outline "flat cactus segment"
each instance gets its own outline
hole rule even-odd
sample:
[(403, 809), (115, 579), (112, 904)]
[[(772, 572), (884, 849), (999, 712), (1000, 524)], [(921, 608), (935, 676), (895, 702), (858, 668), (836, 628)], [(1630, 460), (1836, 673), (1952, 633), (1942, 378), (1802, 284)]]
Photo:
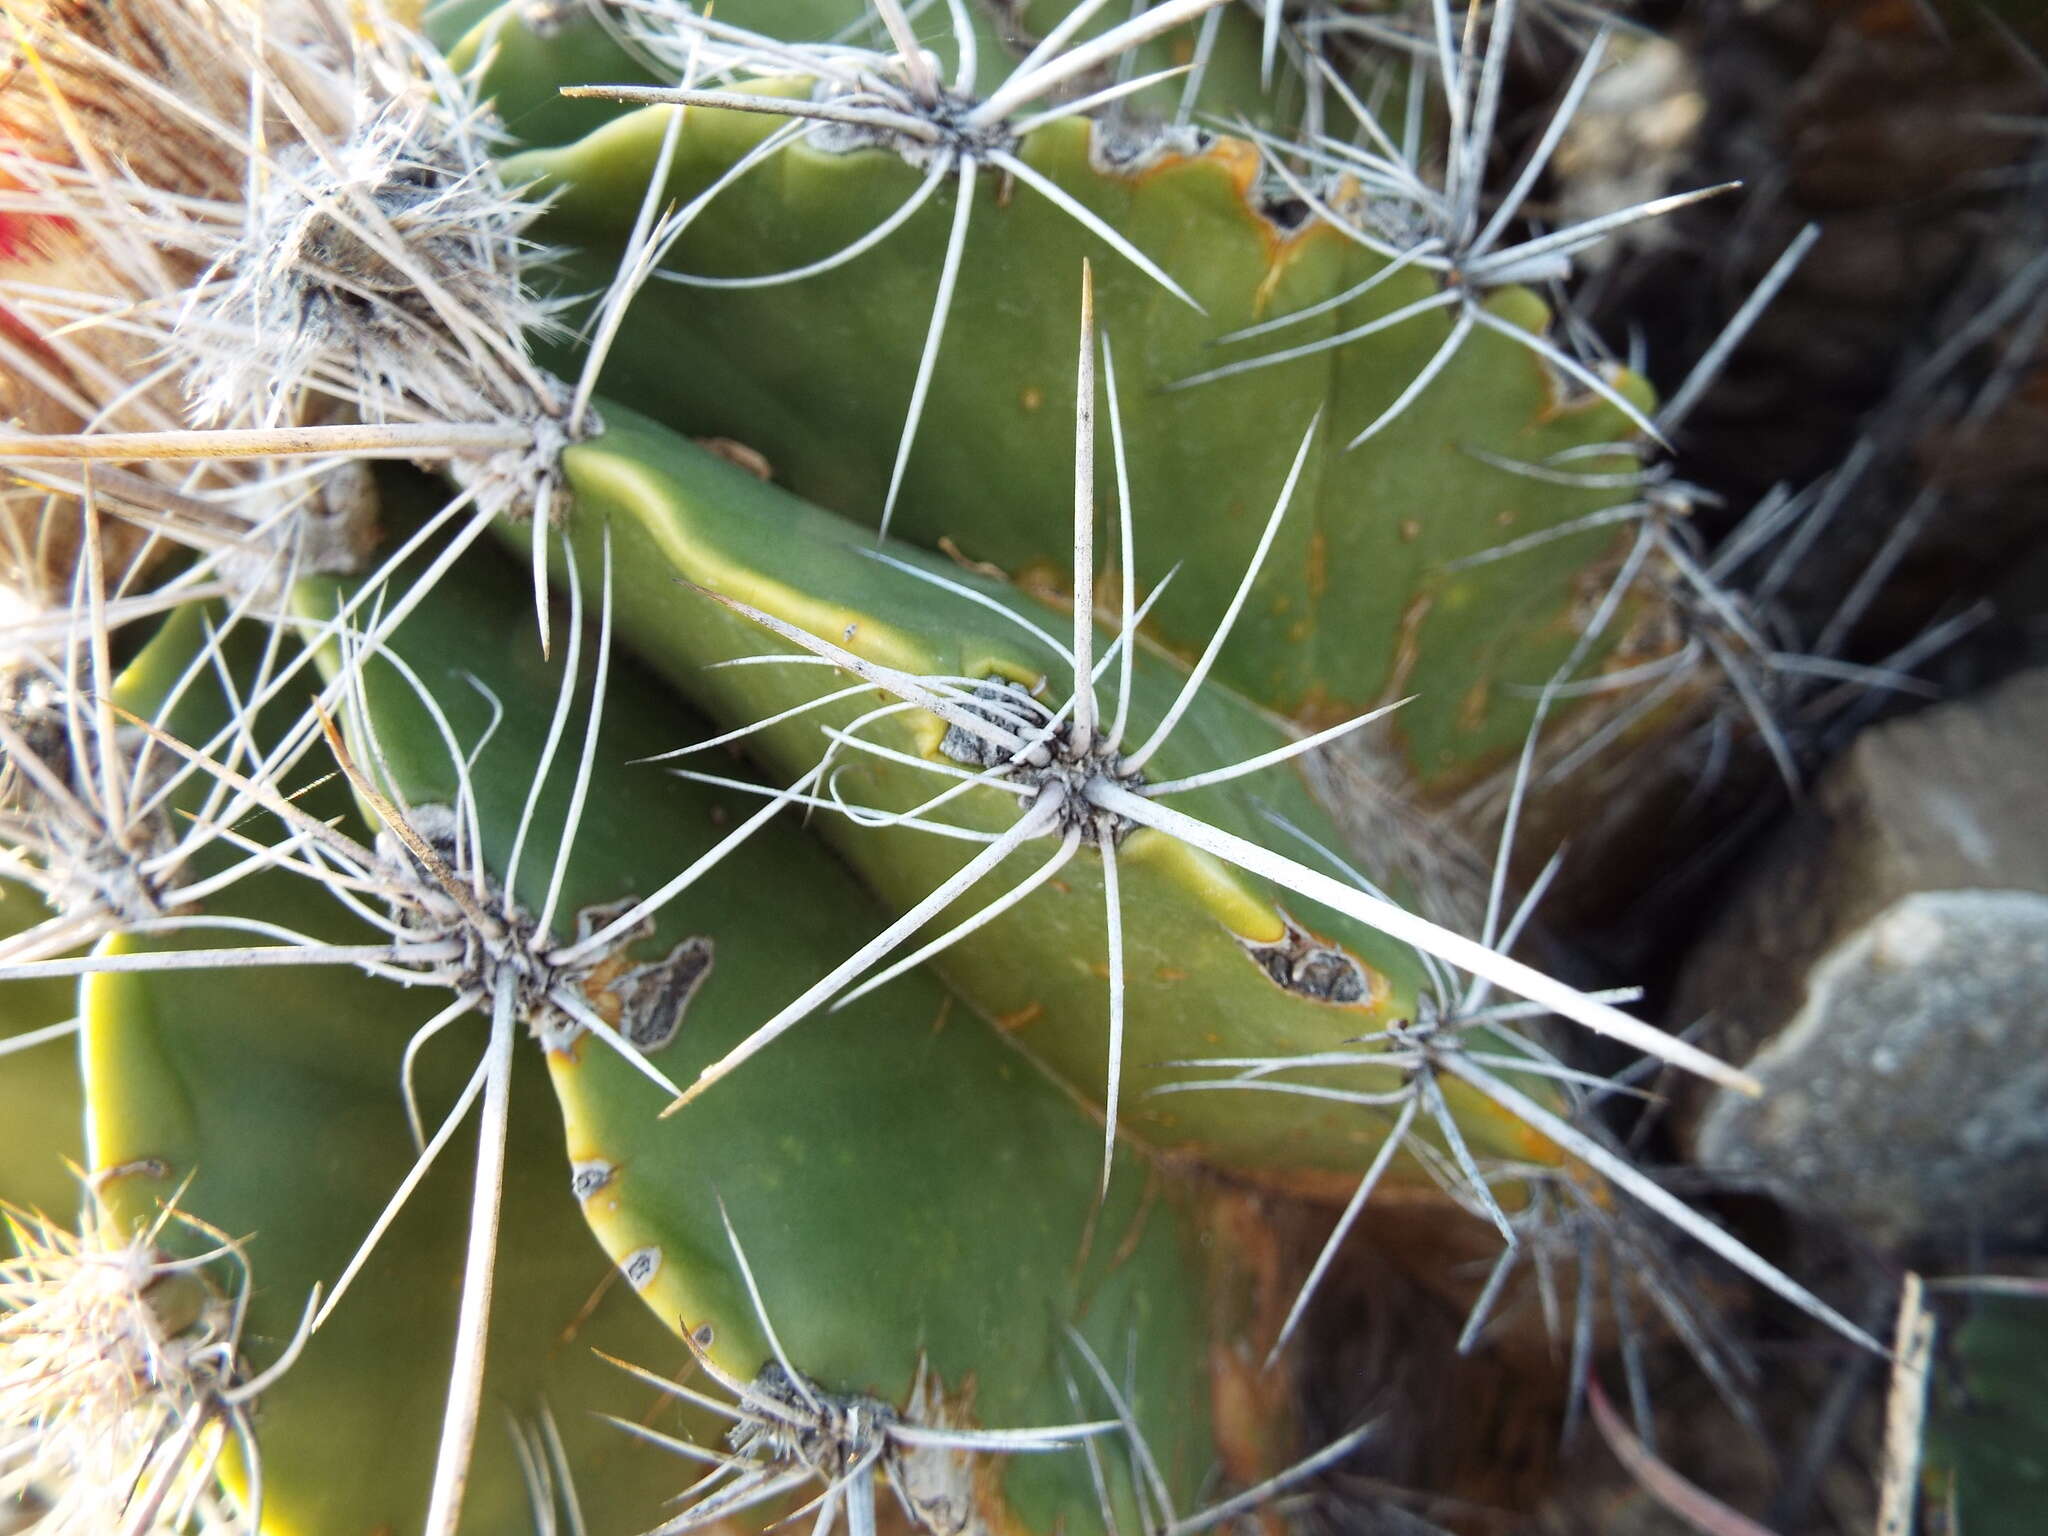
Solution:
[[(253, 1371), (271, 1365), (299, 1329), (311, 1287), (332, 1284), (413, 1160), (398, 1084), (406, 1036), (439, 1006), (439, 999), (339, 967), (308, 974), (259, 969), (96, 975), (83, 988), (90, 1163), (107, 1207), (124, 1227), (151, 1222), (167, 1200), (238, 1241), (254, 1282), (241, 1341)], [(425, 1507), (440, 1395), (420, 1388), (420, 1362), (445, 1357), (455, 1317), (468, 1179), (454, 1156), (428, 1175), (346, 1300), (260, 1400), (258, 1423), (265, 1533), (282, 1536), (414, 1527)], [(646, 1522), (672, 1483), (663, 1457), (604, 1432), (586, 1410), (619, 1404), (615, 1375), (588, 1351), (646, 1352), (664, 1336), (625, 1296), (602, 1297), (610, 1265), (584, 1234), (562, 1194), (567, 1175), (537, 1063), (515, 1084), (514, 1147), (506, 1183), (507, 1229), (518, 1234), (501, 1269), (488, 1391), (493, 1418), (478, 1450), (464, 1530), (499, 1532), (530, 1528), (527, 1487), (505, 1424), (508, 1413), (527, 1428), (549, 1407), (578, 1472), (585, 1513), (604, 1530)], [(271, 922), (343, 944), (377, 937), (305, 879), (265, 871), (208, 900), (209, 915)], [(417, 1086), (431, 1111), (455, 1099), (467, 1074), (456, 1060), (427, 1051)], [(225, 715), (226, 700), (190, 694), (167, 724), (189, 739), (203, 739)], [(348, 826), (347, 798), (327, 783), (300, 803)], [(163, 940), (114, 939), (113, 954), (207, 942), (182, 933)], [(231, 1263), (220, 1267), (222, 1289), (232, 1294), (240, 1276)], [(186, 1232), (186, 1250), (210, 1242)]]
[[(512, 144), (558, 144), (591, 131), (619, 114), (610, 102), (562, 98), (559, 87), (596, 80), (618, 83), (659, 83), (655, 75), (620, 42), (616, 29), (583, 4), (534, 6), (529, 0), (513, 0), (509, 3), (472, 6), (429, 29), (457, 71), (479, 70), (477, 95), (490, 104)], [(457, 23), (467, 18), (469, 26), (459, 30)]]
[(2024, 1536), (2048, 1497), (2048, 1470), (2039, 1453), (2048, 1431), (2048, 1407), (2042, 1382), (2048, 1378), (2048, 1299), (2028, 1288), (2039, 1283), (2020, 1280), (2017, 1294), (1971, 1297), (1968, 1316), (1955, 1331), (1946, 1370), (1939, 1372), (1928, 1432), (1929, 1484), (1947, 1490), (1947, 1503), (1971, 1523), (1965, 1529), (1993, 1536)]
[[(54, 979), (0, 985), (0, 1123), (9, 1129), (0, 1139), (0, 1199), (21, 1207), (53, 1213), (69, 1212), (77, 1202), (77, 1186), (64, 1161), (82, 1159), (82, 1106), (75, 1036), (59, 1027), (76, 1017), (76, 983)], [(32, 891), (10, 882), (0, 882), (0, 937), (11, 937), (50, 915)]]
[[(433, 1011), (433, 999), (344, 971), (307, 979), (261, 971), (97, 978), (89, 987), (88, 1077), (97, 1169), (145, 1163), (166, 1173), (129, 1172), (105, 1184), (106, 1199), (128, 1222), (147, 1220), (193, 1174), (180, 1206), (245, 1240), (256, 1285), (244, 1338), (255, 1365), (267, 1364), (298, 1329), (309, 1286), (333, 1281), (413, 1160), (396, 1086), (405, 1036)], [(454, 1324), (468, 1179), (453, 1157), (420, 1187), (345, 1303), (262, 1400), (258, 1433), (268, 1536), (412, 1526), (424, 1509), (440, 1412), (439, 1393), (421, 1388), (420, 1364), (444, 1357)], [(501, 1263), (487, 1394), (495, 1409), (478, 1449), (463, 1530), (523, 1531), (533, 1520), (504, 1414), (530, 1424), (545, 1402), (570, 1449), (586, 1516), (616, 1530), (646, 1522), (673, 1486), (664, 1458), (603, 1431), (587, 1410), (622, 1407), (615, 1377), (589, 1350), (659, 1358), (662, 1335), (623, 1294), (606, 1295), (588, 1317), (582, 1309), (604, 1289), (609, 1265), (569, 1211), (553, 1114), (537, 1068), (514, 1086), (516, 1144), (505, 1192), (509, 1244)], [(333, 925), (318, 894), (274, 879), (249, 885), (250, 913), (349, 941), (363, 935)], [(419, 1082), (429, 1107), (453, 1101), (463, 1075), (430, 1062)]]
[[(1051, 644), (1001, 617), (1004, 608), (1056, 633), (1067, 620), (1005, 587), (897, 547), (877, 552), (870, 536), (607, 404), (605, 436), (571, 450), (564, 465), (579, 499), (570, 527), (587, 571), (608, 527), (615, 551), (619, 621), (639, 651), (728, 728), (819, 704), (747, 737), (747, 746), (780, 784), (809, 771), (829, 743), (820, 728), (842, 729), (886, 699), (877, 693), (823, 700), (848, 686), (844, 675), (818, 666), (712, 666), (787, 647), (678, 578), (761, 609), (878, 663), (922, 676), (1003, 680), (1029, 687), (1062, 665)], [(1391, 1111), (1263, 1093), (1149, 1095), (1182, 1076), (1169, 1063), (1191, 1056), (1289, 1056), (1330, 1049), (1413, 1013), (1422, 972), (1413, 952), (1358, 923), (1297, 900), (1176, 840), (1142, 829), (1125, 838), (1118, 856), (1127, 942), (1121, 1125), (1140, 1140), (1305, 1188), (1331, 1189), (1369, 1164)], [(1100, 1100), (1109, 1064), (1104, 870), (1096, 850), (1083, 848), (1052, 882), (934, 962), (973, 1004), (1088, 1098)], [(908, 910), (962, 866), (964, 844), (911, 827), (869, 828), (828, 813), (815, 824), (893, 908)], [(1157, 783), (1246, 760), (1290, 740), (1278, 726), (1224, 689), (1206, 687), (1146, 772)], [(1236, 783), (1192, 789), (1174, 803), (1248, 839), (1272, 841), (1276, 816), (1334, 847), (1338, 837), (1290, 763)], [(857, 807), (907, 812), (953, 782), (878, 755), (840, 750), (832, 790)], [(1557, 1150), (1454, 1085), (1450, 1088), (1474, 1145), (1512, 1159), (1556, 1163)], [(1185, 677), (1172, 661), (1147, 650), (1138, 656), (1128, 741), (1145, 741)], [(918, 712), (875, 722), (866, 739), (951, 773), (943, 722)], [(930, 815), (987, 834), (1018, 819), (1014, 793), (985, 787)], [(989, 887), (1000, 891), (1045, 862), (1055, 840), (1024, 844)], [(1395, 1073), (1326, 1078), (1352, 1091), (1399, 1087)], [(999, 611), (938, 590), (924, 576), (962, 584)], [(942, 919), (934, 934), (983, 904), (979, 896)], [(671, 752), (692, 738), (672, 728), (663, 744)]]
[[(1018, 318), (1065, 311), (1082, 257), (1096, 257), (1098, 312), (1117, 349), (1140, 549), (1171, 550), (1184, 569), (1150, 617), (1150, 633), (1183, 654), (1197, 650), (1237, 581), (1251, 519), (1283, 476), (1301, 427), (1327, 402), (1331, 423), (1219, 674), (1249, 696), (1307, 722), (1328, 723), (1408, 692), (1419, 695), (1391, 734), (1394, 763), (1427, 786), (1461, 781), (1508, 758), (1526, 735), (1537, 686), (1568, 656), (1617, 540), (1613, 528), (1587, 527), (1478, 565), (1455, 562), (1584, 516), (1613, 500), (1611, 493), (1519, 475), (1478, 454), (1522, 462), (1631, 436), (1623, 415), (1596, 396), (1572, 396), (1527, 349), (1483, 328), (1391, 426), (1353, 453), (1343, 444), (1419, 375), (1453, 324), (1430, 312), (1335, 349), (1188, 388), (1169, 387), (1225, 363), (1333, 335), (1410, 309), (1438, 292), (1430, 274), (1408, 267), (1349, 302), (1273, 336), (1225, 344), (1224, 336), (1344, 293), (1386, 264), (1319, 221), (1294, 227), (1284, 205), (1259, 203), (1255, 146), (1234, 138), (1160, 142), (1148, 156), (1108, 165), (1097, 126), (1069, 119), (1027, 134), (1019, 159), (1087, 207), (1184, 286), (1207, 314), (1178, 301), (1023, 184), (976, 199), (956, 291), (892, 529), (926, 548), (945, 541), (1034, 585), (1067, 586), (1072, 364), (1065, 335)], [(764, 454), (779, 482), (821, 505), (872, 525), (885, 498), (953, 210), (945, 184), (899, 230), (855, 262), (796, 284), (732, 290), (650, 282), (612, 353), (602, 390), (686, 432), (733, 438)], [(883, 150), (835, 154), (802, 137), (723, 190), (682, 236), (665, 264), (679, 273), (724, 276), (785, 272), (846, 246), (915, 194), (922, 173)], [(576, 145), (514, 157), (507, 169), (554, 196), (544, 238), (583, 252), (568, 264), (573, 287), (601, 287), (624, 236), (673, 108), (624, 116)], [(669, 184), (671, 198), (692, 198), (775, 129), (776, 119), (688, 108)], [(1511, 288), (1491, 297), (1488, 312), (1521, 327), (1546, 323), (1541, 304)], [(1584, 459), (1575, 470), (1627, 468), (1619, 456)]]
[[(243, 1239), (256, 1286), (243, 1339), (255, 1366), (267, 1365), (298, 1329), (310, 1286), (334, 1281), (413, 1160), (396, 1083), (405, 1036), (434, 1011), (434, 999), (346, 971), (323, 972), (315, 983), (277, 970), (98, 977), (90, 983), (87, 1061), (95, 1169), (138, 1167), (104, 1183), (107, 1202), (126, 1222), (144, 1222), (192, 1176), (179, 1207)], [(421, 1389), (421, 1362), (444, 1358), (454, 1325), (468, 1182), (460, 1157), (451, 1157), (422, 1184), (349, 1296), (286, 1374), (263, 1394), (258, 1427), (266, 1534), (288, 1536), (414, 1526), (424, 1509), (440, 1413), (439, 1392)], [(563, 1199), (566, 1171), (537, 1065), (514, 1086), (515, 1149), (505, 1191), (508, 1246), (501, 1262), (487, 1393), (495, 1408), (478, 1450), (463, 1530), (522, 1531), (533, 1522), (504, 1414), (529, 1424), (546, 1403), (569, 1446), (587, 1516), (611, 1530), (646, 1523), (673, 1485), (665, 1460), (592, 1424), (588, 1409), (621, 1407), (616, 1378), (589, 1350), (660, 1358), (662, 1334), (623, 1294), (608, 1295), (585, 1317), (610, 1268)], [(325, 898), (290, 879), (250, 881), (246, 913), (348, 942), (363, 930), (336, 924)], [(445, 1106), (460, 1092), (463, 1073), (430, 1059), (418, 1078), (424, 1103)]]
[(417, 8), (417, 26), (422, 37), (445, 54), (450, 54), (462, 44), (476, 26), (494, 13), (508, 9), (502, 0), (424, 0)]
[[(562, 97), (560, 88), (597, 83), (673, 85), (680, 76), (689, 51), (687, 40), (660, 22), (661, 6), (648, 0), (622, 6), (607, 0), (608, 16), (585, 4), (537, 7), (528, 0), (508, 0), (482, 13), (447, 47), (449, 62), (459, 70), (483, 65), (480, 95), (490, 100), (514, 143), (555, 146), (572, 140), (621, 115), (619, 103), (602, 99)], [(863, 0), (742, 0), (715, 6), (716, 21), (793, 43), (826, 42), (860, 32), (882, 33), (881, 23)], [(985, 70), (1009, 55), (983, 6), (970, 6)], [(950, 36), (932, 35), (927, 40), (939, 57), (941, 72), (950, 79), (956, 62)]]
[[(0, 1123), (9, 1129), (0, 1139), (0, 1198), (22, 1208), (68, 1217), (78, 1209), (82, 1194), (65, 1160), (84, 1166), (84, 1107), (78, 1031), (62, 1028), (80, 1017), (79, 984), (66, 976), (0, 982)], [(198, 648), (201, 610), (195, 606), (174, 613), (113, 682), (112, 698), (119, 707), (150, 719), (162, 708), (180, 670)], [(11, 938), (49, 920), (53, 914), (31, 887), (0, 880), (0, 937)], [(32, 782), (21, 787), (32, 795)]]
[[(1261, 82), (1262, 23), (1248, 6), (1229, 5), (1134, 49), (1128, 69), (1132, 77), (1199, 63), (1200, 77), (1192, 84), (1184, 77), (1163, 81), (1128, 98), (1110, 120), (1147, 122), (1227, 119), (1273, 128), (1293, 124), (1303, 116), (1306, 95), (1300, 78), (1290, 70), (1279, 73), (1268, 90)], [(1068, 0), (1030, 0), (1016, 8), (1016, 27), (1026, 38), (1043, 38), (1075, 8)], [(1099, 36), (1124, 19), (1127, 13), (1110, 5), (1075, 34), (1078, 42)]]
[[(428, 32), (459, 70), (485, 64), (481, 94), (492, 101), (513, 141), (531, 146), (564, 144), (621, 114), (617, 103), (596, 99), (563, 99), (559, 87), (593, 84), (675, 84), (688, 60), (690, 43), (682, 27), (690, 12), (683, 0), (605, 0), (605, 15), (591, 5), (484, 0), (429, 18)], [(1304, 91), (1291, 76), (1269, 93), (1260, 87), (1260, 23), (1230, 6), (1218, 12), (1205, 48), (1202, 21), (1188, 23), (1133, 50), (1132, 74), (1146, 75), (1204, 62), (1192, 97), (1179, 77), (1151, 85), (1122, 102), (1122, 111), (1147, 122), (1189, 117), (1194, 110), (1238, 115), (1266, 127), (1300, 114)], [(887, 33), (876, 10), (864, 0), (737, 0), (696, 9), (713, 13), (716, 22), (791, 44), (858, 42), (888, 48)], [(1014, 10), (982, 0), (971, 0), (962, 8), (976, 39), (976, 90), (991, 91), (1029, 50), (1074, 8), (1071, 0), (1049, 0)], [(957, 79), (958, 50), (950, 25), (933, 26), (932, 11), (917, 19), (920, 42), (932, 53), (944, 80)], [(1077, 42), (1095, 38), (1127, 18), (1123, 8), (1108, 7), (1073, 34)]]
[[(590, 1225), (634, 1290), (672, 1328), (701, 1337), (712, 1364), (749, 1383), (780, 1353), (823, 1392), (864, 1396), (904, 1409), (919, 1375), (955, 1428), (1027, 1429), (1075, 1420), (1063, 1373), (1087, 1374), (1061, 1328), (1071, 1320), (1104, 1358), (1136, 1358), (1136, 1419), (1184, 1503), (1209, 1465), (1206, 1292), (1193, 1191), (1132, 1161), (1097, 1212), (1098, 1128), (1070, 1097), (922, 972), (839, 1016), (699, 1112), (660, 1119), (666, 1095), (616, 1052), (586, 1035), (548, 1036), (546, 1054), (567, 1127), (568, 1173)], [(582, 696), (571, 708), (551, 773), (538, 770), (566, 660), (541, 661), (519, 572), (473, 556), (431, 592), (393, 640), (467, 748), (498, 722), (469, 770), (486, 869), (502, 883), (529, 790), (541, 784), (513, 899), (538, 910), (565, 847), (555, 939), (590, 931), (665, 885), (757, 809), (746, 797), (684, 781), (640, 760), (707, 729), (615, 653), (579, 820), (567, 831), (587, 713)], [(588, 1001), (665, 1071), (688, 1076), (868, 937), (881, 922), (870, 898), (791, 819), (769, 825), (654, 914), (584, 984)], [(389, 662), (369, 660), (350, 737), (361, 764), (412, 807), (454, 803), (461, 785), (438, 728)], [(939, 1467), (987, 1529), (1094, 1531), (1099, 1519), (1087, 1458), (1072, 1450)], [(578, 554), (586, 611), (600, 606), (602, 542)], [(760, 1289), (771, 1340), (723, 1226), (721, 1200)], [(688, 978), (645, 986), (641, 965), (683, 957)], [(621, 595), (634, 581), (634, 553), (621, 543), (612, 571)], [(309, 615), (327, 610), (323, 584), (306, 583), (300, 598)], [(1115, 1478), (1120, 1519), (1137, 1518), (1128, 1490)], [(1099, 1394), (1083, 1393), (1087, 1419), (1110, 1416)]]

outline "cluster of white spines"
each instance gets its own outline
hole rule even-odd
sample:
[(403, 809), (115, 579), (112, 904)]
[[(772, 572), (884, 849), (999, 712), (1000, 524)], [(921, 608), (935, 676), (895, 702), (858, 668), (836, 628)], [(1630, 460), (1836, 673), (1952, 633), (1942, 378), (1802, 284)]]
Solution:
[[(36, 1531), (52, 1536), (102, 1536), (105, 1532), (246, 1531), (216, 1488), (215, 1472), (228, 1435), (252, 1444), (244, 1406), (249, 1394), (237, 1348), (244, 1298), (220, 1294), (208, 1280), (206, 1266), (241, 1251), (172, 1209), (148, 1230), (127, 1234), (89, 1197), (81, 1231), (74, 1233), (48, 1218), (8, 1210), (5, 1219), (15, 1256), (0, 1263), (0, 1501), (36, 1512)], [(202, 1253), (177, 1259), (160, 1246), (167, 1227), (198, 1235)]]

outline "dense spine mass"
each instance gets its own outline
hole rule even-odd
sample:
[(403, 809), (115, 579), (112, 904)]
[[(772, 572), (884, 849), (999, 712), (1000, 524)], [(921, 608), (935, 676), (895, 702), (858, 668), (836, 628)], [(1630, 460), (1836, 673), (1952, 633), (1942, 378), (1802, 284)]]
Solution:
[[(1719, 1382), (1739, 1368), (1680, 1265), (1699, 1246), (1861, 1346), (1870, 1337), (1634, 1165), (1589, 1111), (1617, 1085), (1574, 1054), (1586, 1037), (1747, 1093), (1745, 1073), (1513, 955), (1557, 866), (1517, 859), (1517, 827), (1572, 821), (1580, 785), (1728, 722), (1799, 771), (1774, 719), (1794, 653), (1697, 545), (1666, 444), (1769, 291), (1664, 405), (1562, 304), (1579, 258), (1702, 191), (1543, 228), (1531, 200), (1611, 41), (1597, 20), (1543, 127), (1510, 156), (1501, 125), (1516, 6), (1390, 14), (1348, 31), (1281, 4), (801, 0), (430, 3), (421, 17), (342, 0), (5, 0), (14, 68), (0, 79), (0, 509), (10, 598), (0, 744), (8, 935), (0, 944), (0, 1178), (20, 1256), (0, 1270), (0, 1526), (46, 1532), (613, 1531), (876, 1527), (878, 1504), (920, 1531), (1188, 1535), (1272, 1505), (1367, 1442), (1372, 1424), (1307, 1444), (1289, 1353), (1370, 1200), (1394, 1193), (1495, 1246), (1459, 1349), (1479, 1350), (1524, 1267), (1577, 1266), (1580, 1322), (1560, 1326), (1582, 1382), (1596, 1294), (1687, 1339)], [(1799, 536), (1767, 506), (1741, 551)]]

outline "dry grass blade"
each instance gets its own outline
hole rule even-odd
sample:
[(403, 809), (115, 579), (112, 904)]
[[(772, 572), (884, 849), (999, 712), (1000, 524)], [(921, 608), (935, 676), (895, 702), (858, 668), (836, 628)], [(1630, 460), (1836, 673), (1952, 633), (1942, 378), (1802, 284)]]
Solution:
[(1777, 1536), (1772, 1531), (1732, 1509), (1683, 1477), (1648, 1449), (1609, 1402), (1597, 1379), (1588, 1377), (1585, 1394), (1593, 1422), (1604, 1440), (1634, 1479), (1658, 1503), (1701, 1536)]
[(1894, 1362), (1886, 1410), (1886, 1426), (1877, 1529), (1878, 1536), (1913, 1536), (1920, 1495), (1920, 1471), (1929, 1379), (1936, 1329), (1934, 1315), (1925, 1307), (1923, 1282), (1917, 1273), (1908, 1272), (1904, 1279), (1894, 1341)]
[(1998, 1295), (2032, 1299), (2048, 1300), (2048, 1276), (1988, 1275), (1974, 1275), (1936, 1278), (1922, 1282), (1924, 1289), (1934, 1291), (1957, 1290), (1986, 1295)]
[(266, 429), (181, 430), (158, 433), (94, 433), (44, 436), (0, 435), (0, 457), (133, 462), (332, 455), (429, 459), (521, 448), (532, 441), (531, 429), (507, 423), (310, 426)]

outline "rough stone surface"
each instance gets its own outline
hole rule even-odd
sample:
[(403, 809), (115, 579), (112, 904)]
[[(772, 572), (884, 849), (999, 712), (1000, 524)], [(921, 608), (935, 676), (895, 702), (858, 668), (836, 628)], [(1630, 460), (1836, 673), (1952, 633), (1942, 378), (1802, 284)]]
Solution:
[(2016, 1222), (2040, 1233), (2048, 1224), (2048, 965), (2048, 670), (2035, 670), (1976, 696), (1867, 730), (1753, 867), (1687, 963), (1674, 1001), (1676, 1021), (1708, 1020), (1705, 1046), (1761, 1075), (1772, 1090), (1760, 1104), (1702, 1089), (1680, 1104), (1676, 1124), (1696, 1160), (1716, 1170), (1762, 1176), (1792, 1205), (1845, 1218), (1871, 1239), (1898, 1246)]
[(1672, 1015), (1681, 1022), (1711, 1018), (1710, 1047), (1736, 1061), (1752, 1056), (1801, 1005), (1807, 970), (1883, 910), (1911, 892), (1950, 889), (2048, 891), (2048, 668), (2021, 674), (1977, 697), (1945, 704), (1866, 730), (1824, 777), (1807, 805), (1757, 858), (1743, 885), (1687, 961)]
[(1805, 1006), (1749, 1064), (1766, 1088), (1759, 1101), (1724, 1095), (1713, 1102), (1699, 1127), (1698, 1156), (1711, 1167), (1754, 1176), (1791, 1205), (1838, 1219), (1885, 1244), (1963, 1238), (1982, 1229), (2025, 1238), (2048, 1227), (2048, 896), (2028, 892), (1965, 890), (1917, 893), (1895, 903), (1826, 957), (1810, 975)]

